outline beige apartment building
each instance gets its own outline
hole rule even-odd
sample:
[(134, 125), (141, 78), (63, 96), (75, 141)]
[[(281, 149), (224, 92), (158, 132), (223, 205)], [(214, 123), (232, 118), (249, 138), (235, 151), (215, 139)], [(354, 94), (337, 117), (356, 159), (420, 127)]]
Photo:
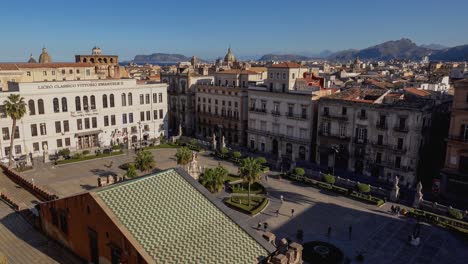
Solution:
[(332, 171), (336, 167), (383, 180), (393, 180), (394, 176), (398, 176), (401, 184), (412, 186), (417, 183), (417, 169), (421, 162), (420, 158), (421, 150), (427, 142), (429, 129), (432, 121), (432, 113), (435, 103), (429, 93), (420, 91), (412, 88), (398, 91), (388, 91), (380, 89), (351, 88), (320, 99), (319, 108), (317, 142), (318, 146), (316, 159), (316, 163)]
[(464, 79), (455, 83), (452, 110), (451, 114), (449, 134), (447, 142), (447, 149), (444, 169), (443, 169), (441, 174), (442, 182), (442, 189), (443, 193), (456, 199), (460, 199), (465, 196), (468, 191), (468, 80)]
[(213, 83), (214, 77), (212, 76), (201, 75), (195, 71), (193, 67), (190, 66), (186, 67), (178, 67), (175, 71), (165, 72), (161, 72), (161, 82), (169, 84), (168, 90), (169, 104), (169, 133), (171, 136), (178, 135), (180, 126), (182, 130), (183, 135), (190, 136), (194, 135), (195, 131), (195, 92), (196, 94), (195, 84), (200, 84), (209, 85)]

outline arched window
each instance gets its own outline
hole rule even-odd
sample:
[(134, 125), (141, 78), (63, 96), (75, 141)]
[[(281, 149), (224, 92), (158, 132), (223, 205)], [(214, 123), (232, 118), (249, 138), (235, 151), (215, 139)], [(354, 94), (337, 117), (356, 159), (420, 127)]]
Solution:
[(299, 156), (298, 154), (300, 160), (305, 160), (306, 154), (306, 150), (304, 146), (300, 146), (299, 149), (299, 154), (298, 152)]
[(128, 99), (128, 104), (130, 107), (133, 103), (132, 93), (128, 93), (128, 97), (127, 95)]
[(41, 99), (39, 99), (38, 102), (38, 114), (42, 114), (46, 113), (44, 111), (44, 101)]
[(75, 103), (76, 111), (81, 111), (81, 100), (79, 96), (76, 96), (75, 99)]
[(89, 110), (88, 98), (87, 96), (83, 96), (83, 110), (87, 111), (88, 110)]
[(102, 97), (102, 100), (103, 108), (107, 108), (108, 106), (107, 97), (108, 96), (104, 94)]
[(67, 99), (66, 97), (62, 97), (61, 99), (62, 107), (62, 112), (67, 112), (68, 110), (67, 103)]
[(289, 155), (293, 154), (292, 153), (292, 144), (291, 143), (287, 143), (286, 146), (286, 153)]
[(183, 79), (181, 82), (181, 92), (183, 95), (186, 91), (186, 83)]
[(126, 97), (125, 93), (123, 93), (121, 94), (122, 106), (126, 106)]
[(34, 100), (30, 100), (28, 101), (29, 113), (31, 115), (35, 115), (36, 113), (35, 109), (35, 105)]
[(95, 96), (93, 95), (90, 96), (90, 101), (91, 109), (94, 109), (92, 110), (96, 109)]
[(56, 113), (60, 112), (59, 102), (58, 98), (54, 98), (53, 101), (53, 107), (54, 113)]
[(114, 100), (114, 95), (112, 94), (110, 94), (109, 103), (110, 107), (115, 107)]

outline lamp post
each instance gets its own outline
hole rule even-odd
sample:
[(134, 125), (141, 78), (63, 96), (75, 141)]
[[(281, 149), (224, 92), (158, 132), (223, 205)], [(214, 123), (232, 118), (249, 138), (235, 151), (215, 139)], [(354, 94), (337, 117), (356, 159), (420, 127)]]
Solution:
[(142, 146), (142, 138), (141, 125), (141, 121), (138, 122), (139, 130), (140, 139), (140, 143), (139, 150)]

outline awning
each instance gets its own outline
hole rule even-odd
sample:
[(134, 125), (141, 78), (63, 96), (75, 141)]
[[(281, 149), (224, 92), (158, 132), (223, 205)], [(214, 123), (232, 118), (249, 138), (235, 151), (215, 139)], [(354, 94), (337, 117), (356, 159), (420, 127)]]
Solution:
[(98, 134), (102, 132), (102, 130), (96, 130), (92, 131), (88, 131), (79, 133), (75, 133), (75, 137), (84, 136), (86, 136)]

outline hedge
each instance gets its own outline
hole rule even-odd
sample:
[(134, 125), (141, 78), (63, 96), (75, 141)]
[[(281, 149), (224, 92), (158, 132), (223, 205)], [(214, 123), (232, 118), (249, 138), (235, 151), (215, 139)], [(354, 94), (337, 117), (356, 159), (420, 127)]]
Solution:
[(459, 210), (452, 208), (450, 208), (449, 211), (449, 215), (454, 218), (460, 220), (464, 219), (463, 218), (463, 213)]
[[(260, 198), (263, 199), (258, 206), (252, 209), (253, 210), (248, 210), (240, 206), (239, 203), (232, 201), (236, 198), (247, 199), (247, 197), (241, 196), (231, 196), (225, 200), (225, 203), (230, 207), (234, 209), (244, 213), (252, 216), (255, 215), (261, 211), (266, 207), (269, 202), (269, 199), (265, 197)], [(258, 199), (258, 197), (251, 197), (251, 200), (256, 199)]]
[(380, 206), (385, 203), (382, 199), (366, 194), (362, 194), (353, 190), (333, 185), (329, 183), (319, 181), (305, 177), (301, 177), (293, 174), (289, 174), (289, 178), (294, 179), (294, 180), (307, 183), (314, 187), (334, 192), (345, 196), (352, 199), (371, 204), (378, 206)]
[(92, 155), (85, 156), (81, 155), (76, 156), (70, 159), (64, 160), (59, 160), (55, 163), (58, 165), (71, 163), (76, 162), (89, 160), (106, 157), (114, 156), (123, 154), (123, 151), (119, 151), (117, 152), (112, 152), (108, 154)]
[(336, 181), (335, 176), (331, 175), (332, 174), (327, 174), (323, 176), (323, 178), (325, 181), (326, 182), (333, 185), (335, 182)]
[(449, 229), (463, 233), (468, 234), (468, 222), (458, 220), (451, 218), (426, 211), (418, 209), (411, 209), (405, 216), (416, 218), (430, 223), (434, 225)]

